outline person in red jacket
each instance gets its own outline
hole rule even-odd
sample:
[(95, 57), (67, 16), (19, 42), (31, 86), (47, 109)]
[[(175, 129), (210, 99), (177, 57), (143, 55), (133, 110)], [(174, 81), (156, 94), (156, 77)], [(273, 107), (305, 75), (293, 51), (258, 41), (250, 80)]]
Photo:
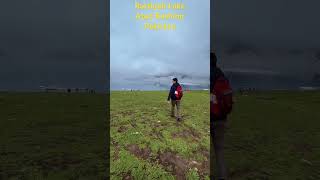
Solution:
[[(171, 86), (167, 100), (169, 103), (171, 99), (171, 117), (175, 117), (177, 118), (177, 121), (181, 121), (180, 109), (181, 105), (181, 99), (183, 95), (182, 91), (182, 87), (181, 86), (178, 82), (178, 80), (177, 78), (173, 78), (172, 81), (172, 86)], [(177, 115), (175, 116), (175, 106), (177, 109)]]
[[(217, 175), (215, 179), (222, 180), (228, 179), (227, 178), (227, 172), (224, 157), (224, 147), (225, 139), (226, 123), (227, 115), (225, 115), (218, 117), (213, 116), (212, 112), (211, 111), (210, 120), (210, 124), (211, 144), (214, 147), (210, 149), (214, 151), (216, 160), (217, 174)], [(217, 102), (217, 97), (215, 97), (214, 92), (213, 93), (214, 89), (216, 83), (218, 79), (225, 76), (221, 69), (217, 66), (217, 58), (215, 54), (216, 53), (210, 53), (210, 85), (211, 103), (211, 107), (216, 100)], [(210, 167), (214, 168), (212, 159), (211, 162)]]

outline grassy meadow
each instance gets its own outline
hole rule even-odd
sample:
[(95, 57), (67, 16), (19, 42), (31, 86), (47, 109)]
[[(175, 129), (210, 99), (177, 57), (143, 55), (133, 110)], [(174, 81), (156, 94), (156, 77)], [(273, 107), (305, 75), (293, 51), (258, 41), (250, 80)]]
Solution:
[[(182, 104), (183, 122), (179, 123), (169, 116), (170, 105), (165, 102), (167, 92), (111, 92), (111, 179), (208, 179), (209, 125), (209, 113), (208, 92), (186, 92)], [(235, 98), (234, 110), (229, 118), (229, 127), (226, 134), (225, 156), (228, 167), (229, 179), (267, 180), (320, 179), (320, 92), (272, 91), (274, 92), (253, 92), (241, 95), (236, 93)]]
[[(167, 93), (158, 91), (150, 92), (121, 92), (113, 91), (111, 95), (110, 146), (110, 160), (106, 158), (107, 134), (106, 113), (106, 95), (99, 94), (69, 93), (0, 93), (0, 180), (32, 180), (37, 179), (60, 180), (91, 180), (108, 179), (107, 165), (110, 161), (110, 179), (209, 179), (209, 97), (207, 91), (197, 91), (185, 92), (182, 104), (182, 110), (183, 122), (178, 122), (169, 116), (170, 106), (166, 101)], [(313, 92), (275, 91), (273, 92), (252, 92), (244, 95), (236, 94), (234, 110), (229, 118), (229, 127), (226, 134), (225, 156), (231, 180), (289, 180), (293, 179), (306, 180), (315, 180), (320, 179), (320, 92)]]
[(208, 91), (201, 91), (185, 92), (181, 106), (182, 122), (177, 122), (175, 118), (170, 117), (170, 109), (171, 105), (166, 100), (168, 93), (159, 91), (149, 91), (121, 92), (113, 91), (111, 94), (111, 120), (110, 124), (111, 146), (110, 154), (111, 158), (111, 179), (196, 179), (200, 178), (205, 179), (209, 179), (209, 155), (210, 150), (209, 119), (209, 95)]
[(99, 94), (35, 93), (0, 93), (0, 179), (7, 180), (40, 180), (44, 179), (53, 180), (77, 180), (106, 179), (107, 174), (106, 145), (106, 114), (107, 110), (106, 103), (106, 95)]
[(237, 95), (235, 98), (235, 107), (230, 119), (230, 124), (226, 136), (226, 160), (228, 164), (230, 179), (251, 179), (290, 180), (294, 179), (305, 180), (320, 179), (320, 92), (312, 91), (308, 92), (280, 91), (262, 92), (250, 93), (246, 95)]

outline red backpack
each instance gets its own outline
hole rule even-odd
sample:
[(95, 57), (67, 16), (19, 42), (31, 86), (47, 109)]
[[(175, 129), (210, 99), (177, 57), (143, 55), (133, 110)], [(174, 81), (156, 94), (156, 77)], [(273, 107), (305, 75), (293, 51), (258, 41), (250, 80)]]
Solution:
[(177, 100), (181, 100), (183, 95), (183, 90), (181, 86), (182, 85), (179, 85), (176, 87), (175, 94)]
[(229, 82), (225, 77), (222, 76), (217, 79), (213, 88), (213, 95), (216, 95), (211, 97), (211, 104), (210, 108), (212, 116), (217, 119), (220, 118), (224, 118), (232, 111), (233, 99), (233, 91)]

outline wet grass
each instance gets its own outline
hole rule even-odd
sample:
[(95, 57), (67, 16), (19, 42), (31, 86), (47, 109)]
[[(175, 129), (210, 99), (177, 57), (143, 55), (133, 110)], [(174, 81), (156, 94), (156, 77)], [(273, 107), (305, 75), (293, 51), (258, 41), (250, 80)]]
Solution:
[[(105, 95), (49, 93), (0, 93), (0, 179), (105, 179), (108, 174), (107, 167), (106, 150), (101, 147), (106, 147), (106, 110)], [(110, 149), (111, 179), (208, 179), (209, 133), (209, 108), (207, 92), (186, 92), (182, 105), (183, 122), (177, 123), (174, 118), (169, 117), (169, 110), (170, 106), (166, 101), (167, 92), (112, 92), (111, 99), (111, 145)], [(230, 179), (311, 179), (320, 179), (320, 111), (320, 92), (279, 92), (250, 93), (246, 96), (236, 95), (236, 101), (234, 110), (230, 118), (230, 126), (226, 135), (226, 158)]]
[(166, 103), (167, 92), (111, 92), (111, 150), (110, 154), (111, 158), (111, 179), (196, 179), (208, 179), (209, 171), (209, 123), (209, 95), (207, 91), (194, 91), (185, 93), (182, 103), (182, 112), (183, 122), (177, 122), (174, 118), (170, 117), (170, 104)]
[(230, 128), (227, 132), (226, 137), (226, 158), (231, 179), (293, 179), (320, 179), (320, 100), (320, 92), (300, 92), (281, 91), (277, 92), (264, 92), (252, 93), (246, 96), (237, 95), (236, 98), (235, 108), (230, 118)]
[[(229, 128), (226, 134), (226, 142), (225, 153), (230, 179), (268, 179), (272, 180), (293, 179), (320, 179), (320, 114), (319, 110), (320, 104), (320, 92), (274, 91), (276, 92), (258, 92), (245, 95), (236, 94), (234, 110), (229, 118)], [(111, 99), (111, 135), (112, 139), (111, 152), (111, 171), (112, 179), (140, 179), (138, 177), (168, 179), (200, 179), (207, 178), (207, 174), (201, 167), (201, 163), (205, 162), (208, 149), (208, 125), (206, 121), (208, 114), (207, 94), (203, 92), (191, 92), (185, 96), (183, 104), (183, 114), (186, 120), (181, 123), (176, 123), (173, 118), (168, 117), (169, 105), (165, 103), (166, 93), (162, 92), (113, 92)], [(200, 164), (199, 166), (189, 163), (193, 160)], [(185, 170), (183, 174), (179, 174), (178, 170)]]
[(0, 179), (50, 179), (104, 179), (107, 175), (106, 167), (107, 165), (105, 145), (106, 147), (106, 96), (101, 94), (86, 94), (44, 93), (0, 93)]

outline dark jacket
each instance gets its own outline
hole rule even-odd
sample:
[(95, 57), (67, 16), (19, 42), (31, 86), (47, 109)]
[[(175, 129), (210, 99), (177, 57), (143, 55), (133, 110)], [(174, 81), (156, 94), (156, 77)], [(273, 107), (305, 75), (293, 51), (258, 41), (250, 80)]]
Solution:
[(177, 99), (175, 95), (176, 88), (181, 84), (178, 83), (176, 83), (171, 86), (167, 100), (169, 101), (170, 99), (173, 100), (177, 100)]
[(210, 92), (214, 91), (213, 90), (213, 88), (217, 79), (222, 76), (223, 77), (225, 76), (221, 69), (217, 67), (213, 67), (211, 70), (210, 75)]
[[(214, 86), (216, 81), (219, 77), (223, 77), (225, 76), (221, 69), (217, 67), (215, 67), (211, 69), (210, 76), (210, 93), (214, 92), (213, 91)], [(213, 117), (211, 114), (210, 119), (211, 124), (213, 121), (217, 121), (226, 120), (227, 116), (228, 115), (226, 115), (222, 117)]]

